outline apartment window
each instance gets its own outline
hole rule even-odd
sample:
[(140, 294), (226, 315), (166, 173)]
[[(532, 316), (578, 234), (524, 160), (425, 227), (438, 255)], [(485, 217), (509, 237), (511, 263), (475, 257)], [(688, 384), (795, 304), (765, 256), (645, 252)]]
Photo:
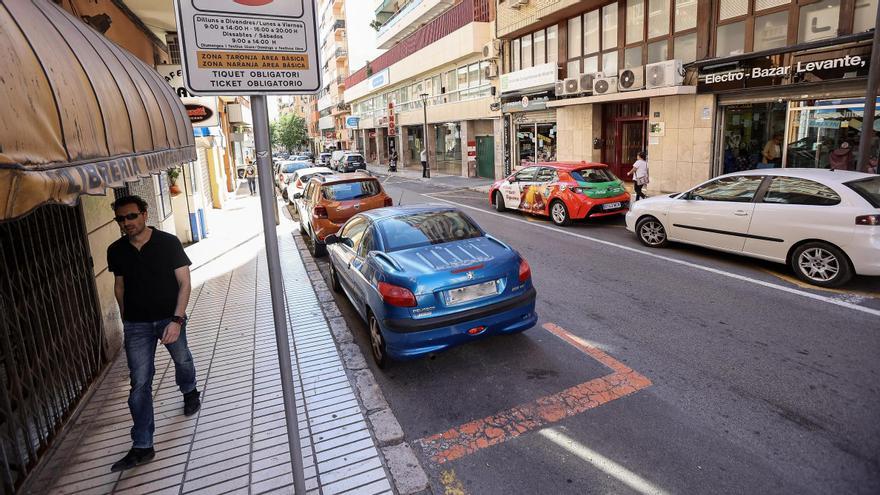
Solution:
[(569, 59), (580, 57), (582, 54), (582, 50), (581, 46), (582, 42), (581, 33), (581, 17), (579, 16), (568, 20), (568, 55)]
[(697, 0), (675, 0), (675, 32), (677, 33), (685, 30), (697, 28)]
[(467, 67), (461, 67), (457, 69), (457, 80), (459, 89), (464, 89), (468, 88), (468, 71)]
[(456, 71), (452, 70), (446, 73), (446, 84), (447, 82), (446, 91), (448, 93), (453, 92), (457, 90), (457, 84)]
[(533, 39), (534, 65), (540, 65), (546, 63), (546, 48), (545, 31), (541, 30), (533, 33)]
[(468, 66), (468, 71), (469, 87), (472, 88), (479, 87), (480, 83), (481, 76), (478, 62)]
[(647, 63), (651, 64), (652, 63), (660, 62), (667, 60), (668, 44), (668, 40), (657, 41), (659, 42), (649, 43), (648, 48)]
[(521, 50), (522, 69), (526, 69), (532, 67), (532, 38), (531, 33), (521, 38), (520, 44)]
[(625, 50), (624, 63), (624, 69), (629, 68), (633, 68), (642, 65), (642, 45), (638, 45)]
[(555, 63), (558, 62), (558, 27), (554, 25), (546, 29), (546, 40), (547, 63), (551, 62)]
[(572, 77), (580, 73), (592, 73), (600, 71), (606, 72), (613, 69), (613, 73), (617, 74), (617, 3), (615, 2), (583, 14), (567, 21), (569, 46), (568, 59), (566, 63), (567, 77)]
[(717, 37), (716, 56), (722, 57), (743, 54), (745, 51), (745, 21), (740, 21), (732, 23), (718, 26), (717, 31)]
[(511, 58), (511, 63), (512, 71), (516, 71), (520, 70), (520, 39), (516, 39), (512, 41)]
[(648, 39), (651, 39), (669, 34), (670, 16), (670, 7), (669, 0), (649, 0), (648, 5)]
[(788, 23), (789, 11), (783, 11), (757, 17), (756, 16), (754, 30), (754, 51), (758, 51), (782, 47), (786, 46), (788, 27)]
[(639, 42), (644, 40), (644, 0), (627, 0), (626, 15), (626, 29), (625, 40), (627, 45), (634, 43)]
[(867, 31), (875, 27), (876, 13), (878, 9), (878, 0), (855, 0), (854, 13), (854, 23), (852, 32), (857, 33)]
[(798, 37), (798, 42), (808, 42), (835, 37), (839, 34), (840, 0), (820, 0), (822, 1), (800, 7)]
[(683, 63), (689, 63), (696, 60), (696, 51), (697, 37), (696, 33), (689, 34), (675, 37), (673, 47), (674, 58), (682, 60)]

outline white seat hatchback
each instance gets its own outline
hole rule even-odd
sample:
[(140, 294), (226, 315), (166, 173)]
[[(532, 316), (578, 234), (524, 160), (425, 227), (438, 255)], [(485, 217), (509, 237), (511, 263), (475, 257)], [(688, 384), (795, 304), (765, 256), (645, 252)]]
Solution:
[(820, 169), (763, 169), (729, 174), (712, 179), (686, 192), (650, 198), (633, 203), (626, 217), (627, 229), (635, 233), (643, 244), (650, 247), (662, 247), (669, 241), (681, 242), (772, 261), (788, 264), (800, 279), (819, 286), (834, 287), (845, 283), (854, 275), (880, 276), (880, 175)]

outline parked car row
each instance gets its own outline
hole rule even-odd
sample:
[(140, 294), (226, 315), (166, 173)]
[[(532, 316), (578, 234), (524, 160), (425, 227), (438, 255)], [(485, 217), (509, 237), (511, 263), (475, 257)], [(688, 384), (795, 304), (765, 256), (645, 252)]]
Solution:
[(531, 280), (531, 270), (525, 259), (511, 247), (485, 233), (471, 218), (456, 208), (433, 205), (395, 207), (377, 178), (361, 173), (328, 174), (304, 168), (297, 173), (311, 177), (300, 192), (291, 191), (302, 235), (310, 237), (312, 254), (321, 258), (329, 253), (331, 284), (334, 290), (345, 294), (368, 325), (373, 358), (379, 367), (385, 367), (389, 360), (414, 358), (488, 336), (523, 332), (537, 323), (535, 308), (536, 293)]
[(343, 173), (354, 172), (358, 170), (366, 170), (366, 161), (361, 153), (352, 151), (335, 151), (331, 154), (329, 168)]

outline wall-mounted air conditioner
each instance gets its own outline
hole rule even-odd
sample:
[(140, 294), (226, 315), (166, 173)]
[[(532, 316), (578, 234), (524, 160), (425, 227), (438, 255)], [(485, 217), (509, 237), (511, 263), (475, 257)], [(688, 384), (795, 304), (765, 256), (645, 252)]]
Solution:
[(620, 70), (618, 78), (618, 89), (621, 91), (629, 91), (640, 90), (644, 88), (644, 66), (638, 66), (632, 68)]
[(648, 89), (672, 86), (678, 86), (683, 84), (684, 74), (683, 68), (681, 60), (676, 59), (645, 65), (646, 77), (645, 82)]
[(595, 77), (593, 84), (593, 95), (599, 95), (618, 92), (618, 77)]
[(498, 58), (500, 53), (501, 44), (501, 40), (492, 40), (484, 45), (482, 51), (482, 59), (489, 59)]
[(596, 77), (596, 73), (589, 73), (587, 74), (582, 74), (578, 77), (579, 83), (579, 89), (580, 93), (593, 93), (593, 83)]
[(499, 75), (498, 65), (494, 62), (490, 62), (484, 67), (484, 71), (483, 75), (485, 79), (496, 79)]

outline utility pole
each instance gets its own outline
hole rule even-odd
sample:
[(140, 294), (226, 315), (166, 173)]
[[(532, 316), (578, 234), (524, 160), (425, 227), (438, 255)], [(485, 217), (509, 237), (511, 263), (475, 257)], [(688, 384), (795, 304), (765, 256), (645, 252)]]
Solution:
[(426, 152), (427, 173), (427, 177), (430, 178), (431, 176), (431, 172), (430, 155), (428, 152), (428, 133), (427, 118), (426, 107), (427, 99), (429, 95), (426, 93), (419, 94), (423, 104), (423, 148)]
[(871, 146), (874, 135), (874, 125), (878, 87), (880, 83), (880, 8), (879, 6), (876, 15), (871, 55), (863, 115), (858, 154), (858, 164), (860, 171), (867, 172), (871, 156)]

